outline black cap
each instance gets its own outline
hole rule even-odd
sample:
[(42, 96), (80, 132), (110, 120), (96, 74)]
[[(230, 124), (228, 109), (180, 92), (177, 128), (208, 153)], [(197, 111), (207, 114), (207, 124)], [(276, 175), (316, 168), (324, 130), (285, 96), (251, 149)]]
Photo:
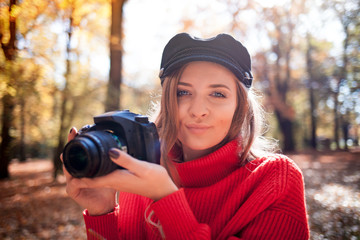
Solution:
[(162, 84), (166, 76), (167, 76), (172, 72), (187, 63), (194, 61), (208, 61), (220, 64), (231, 70), (238, 79), (248, 88), (250, 88), (252, 84), (251, 61), (250, 56), (246, 48), (238, 41), (228, 34), (220, 34), (215, 37), (207, 39), (196, 38), (186, 33), (181, 33), (174, 36), (165, 47), (163, 52), (159, 76)]

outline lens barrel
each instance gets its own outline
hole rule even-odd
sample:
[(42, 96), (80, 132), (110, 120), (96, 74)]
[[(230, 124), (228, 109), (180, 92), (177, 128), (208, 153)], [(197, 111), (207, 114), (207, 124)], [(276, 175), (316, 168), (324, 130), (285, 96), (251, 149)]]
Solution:
[(63, 159), (65, 167), (67, 170), (73, 177), (80, 178), (84, 177), (91, 178), (105, 175), (120, 167), (114, 163), (109, 158), (108, 153), (111, 148), (120, 148), (125, 145), (123, 140), (118, 136), (115, 135), (111, 132), (102, 130), (100, 131), (91, 131), (80, 134), (72, 140), (65, 146), (63, 154)]

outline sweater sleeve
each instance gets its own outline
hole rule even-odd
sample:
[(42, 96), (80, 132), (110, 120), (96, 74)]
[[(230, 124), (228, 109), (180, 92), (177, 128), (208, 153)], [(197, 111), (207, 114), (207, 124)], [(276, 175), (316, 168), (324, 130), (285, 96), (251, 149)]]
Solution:
[[(162, 230), (165, 236), (165, 239), (182, 240), (191, 239), (204, 240), (208, 240), (212, 239), (211, 234), (211, 230), (209, 226), (210, 225), (199, 223), (195, 217), (186, 199), (183, 188), (180, 190), (156, 202), (151, 206), (160, 221)], [(235, 236), (231, 236), (226, 239), (231, 240), (239, 240), (243, 239)]]
[(119, 206), (116, 206), (113, 212), (104, 215), (98, 216), (90, 216), (87, 210), (84, 210), (83, 214), (86, 227), (87, 235), (87, 239), (89, 240), (112, 239), (119, 239), (118, 224), (118, 218)]
[(176, 192), (165, 197), (154, 203), (153, 202), (152, 208), (160, 221), (163, 231), (167, 239), (211, 239), (211, 231), (208, 225), (199, 223), (195, 217), (188, 203), (183, 189), (181, 189)]
[(295, 239), (304, 240), (309, 239), (309, 227), (308, 227), (306, 210), (304, 184), (303, 177), (301, 171), (293, 161), (284, 156), (283, 156), (274, 162), (277, 169), (282, 165), (286, 169), (282, 174), (276, 173), (280, 176), (278, 177), (283, 179), (284, 183), (283, 189), (280, 193), (276, 201), (252, 220), (241, 232), (242, 239)]

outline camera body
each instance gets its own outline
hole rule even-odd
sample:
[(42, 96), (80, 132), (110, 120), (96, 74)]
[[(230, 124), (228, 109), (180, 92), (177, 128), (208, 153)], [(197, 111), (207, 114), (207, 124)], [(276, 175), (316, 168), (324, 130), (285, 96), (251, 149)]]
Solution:
[(150, 122), (146, 116), (133, 113), (128, 110), (109, 112), (94, 117), (94, 125), (83, 128), (75, 138), (66, 144), (63, 153), (63, 161), (66, 169), (72, 176), (78, 178), (87, 177), (91, 178), (105, 175), (117, 169), (121, 168), (110, 160), (108, 153), (111, 148), (118, 148), (126, 152), (130, 155), (137, 159), (153, 163), (159, 164), (160, 160), (160, 146), (159, 139), (156, 127), (154, 123)]

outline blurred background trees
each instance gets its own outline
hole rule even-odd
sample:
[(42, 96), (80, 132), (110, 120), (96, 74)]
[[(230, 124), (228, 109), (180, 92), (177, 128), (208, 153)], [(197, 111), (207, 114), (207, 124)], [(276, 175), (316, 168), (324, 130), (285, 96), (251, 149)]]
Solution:
[(71, 126), (79, 127), (92, 123), (92, 117), (105, 111), (120, 109), (127, 109), (144, 114), (148, 114), (153, 102), (159, 99), (160, 85), (157, 77), (162, 50), (168, 40), (178, 32), (185, 31), (200, 37), (209, 37), (223, 31), (233, 35), (247, 46), (253, 59), (254, 87), (264, 92), (263, 104), (269, 112), (274, 113), (270, 120), (272, 128), (268, 134), (278, 138), (284, 152), (310, 148), (318, 150), (346, 150), (358, 147), (360, 115), (360, 19), (359, 14), (360, 2), (356, 0), (286, 0), (270, 1), (200, 0), (192, 1), (156, 0), (152, 1), (138, 0), (123, 1), (97, 0), (5, 0), (0, 3), (0, 77), (1, 119), (0, 178), (9, 178), (7, 167), (11, 159), (47, 158), (54, 159), (54, 177), (60, 169), (59, 156), (66, 141), (67, 134)]

